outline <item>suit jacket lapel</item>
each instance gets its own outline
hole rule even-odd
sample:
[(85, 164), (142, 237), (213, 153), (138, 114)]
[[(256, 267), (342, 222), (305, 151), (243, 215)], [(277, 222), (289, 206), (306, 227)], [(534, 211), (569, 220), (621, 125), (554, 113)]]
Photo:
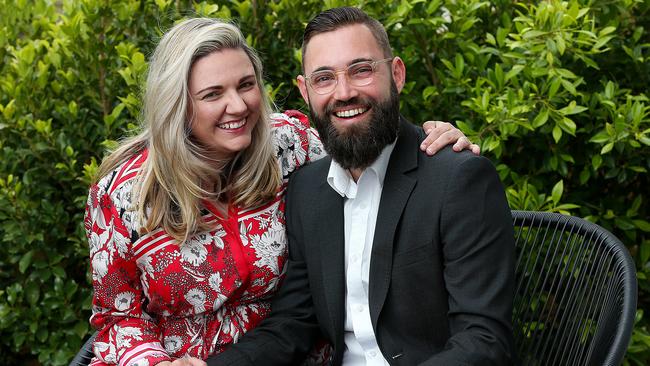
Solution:
[(399, 136), (388, 165), (384, 181), (373, 242), (369, 279), (369, 302), (371, 319), (373, 328), (377, 330), (377, 321), (386, 297), (390, 283), (393, 254), (393, 243), (398, 223), (410, 195), (416, 183), (416, 179), (405, 174), (417, 167), (417, 157), (419, 145), (419, 139), (415, 127), (401, 117)]
[(343, 198), (329, 186), (324, 177), (324, 181), (319, 188), (319, 193), (315, 201), (314, 209), (319, 210), (318, 217), (324, 218), (318, 227), (318, 234), (313, 238), (319, 253), (324, 292), (333, 331), (337, 343), (343, 341), (342, 337), (344, 324), (345, 310), (345, 297), (344, 242), (344, 215)]

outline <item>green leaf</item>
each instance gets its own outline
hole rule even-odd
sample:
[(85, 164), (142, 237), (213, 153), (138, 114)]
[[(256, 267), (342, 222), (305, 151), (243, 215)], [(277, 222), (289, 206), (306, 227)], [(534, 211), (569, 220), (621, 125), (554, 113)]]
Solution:
[(44, 327), (39, 327), (36, 333), (36, 337), (38, 341), (43, 342), (44, 342), (47, 340), (48, 336), (48, 329)]
[(561, 114), (564, 115), (571, 115), (580, 113), (588, 109), (588, 108), (581, 106), (577, 105), (575, 101), (571, 101), (569, 105), (557, 111)]
[(64, 269), (61, 266), (57, 265), (58, 266), (53, 266), (52, 269), (53, 272), (57, 278), (66, 278), (66, 274)]
[(25, 273), (26, 270), (30, 264), (31, 264), (34, 253), (35, 253), (34, 250), (30, 250), (22, 256), (21, 260), (19, 262), (19, 269), (20, 273)]
[(558, 204), (562, 196), (563, 192), (563, 180), (559, 180), (554, 186), (552, 190), (552, 194), (551, 198), (554, 203), (554, 206)]
[(564, 117), (558, 121), (558, 125), (566, 132), (572, 135), (575, 135), (576, 125), (574, 121), (566, 117)]
[(579, 178), (580, 184), (583, 185), (587, 183), (590, 178), (590, 171), (587, 169), (585, 169), (581, 171)]
[(604, 143), (610, 140), (610, 136), (605, 129), (600, 131), (595, 135), (588, 141), (600, 144)]
[(592, 166), (596, 171), (601, 165), (603, 160), (601, 155), (597, 154), (598, 155), (593, 155), (591, 161)]
[(565, 90), (566, 90), (573, 95), (577, 95), (577, 91), (574, 85), (570, 81), (562, 79), (561, 82), (561, 83)]
[(650, 258), (650, 241), (646, 241), (640, 245), (640, 259), (641, 263), (647, 263)]
[(524, 66), (522, 65), (515, 65), (506, 73), (505, 77), (505, 81), (507, 81), (519, 74), (523, 69), (524, 71)]
[(560, 55), (563, 55), (566, 49), (566, 44), (564, 40), (561, 35), (557, 35), (555, 38), (555, 42), (557, 46), (557, 50)]
[(533, 127), (537, 128), (543, 126), (548, 120), (549, 115), (548, 110), (547, 108), (543, 108), (538, 114), (535, 118), (532, 123)]
[(25, 292), (26, 298), (29, 303), (29, 304), (34, 305), (36, 304), (39, 298), (40, 294), (40, 289), (38, 284), (34, 281), (30, 281), (25, 287)]
[(611, 142), (607, 144), (602, 148), (600, 153), (602, 154), (606, 154), (610, 152), (613, 148), (614, 144), (615, 143)]
[(74, 332), (79, 338), (83, 338), (88, 332), (88, 329), (87, 322), (77, 322), (74, 327)]
[(635, 226), (645, 232), (650, 232), (650, 224), (648, 221), (640, 219), (634, 219), (636, 220), (632, 220)]
[(612, 26), (608, 26), (600, 30), (598, 34), (600, 35), (598, 36), (604, 36), (613, 32), (616, 30), (616, 27)]
[(562, 131), (558, 125), (555, 125), (552, 131), (552, 134), (555, 142), (558, 143), (562, 136)]

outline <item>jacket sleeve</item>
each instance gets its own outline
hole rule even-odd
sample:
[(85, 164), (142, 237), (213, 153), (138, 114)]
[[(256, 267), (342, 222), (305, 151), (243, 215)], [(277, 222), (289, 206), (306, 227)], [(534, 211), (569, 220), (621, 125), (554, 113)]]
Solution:
[(99, 187), (107, 183), (106, 179), (91, 187), (86, 209), (86, 213), (84, 222), (90, 248), (90, 262), (93, 286), (93, 307), (90, 322), (99, 332), (93, 345), (93, 352), (97, 358), (107, 364), (132, 365), (143, 363), (153, 365), (159, 362), (171, 359), (161, 344), (159, 331), (155, 322), (143, 309), (145, 298), (139, 279), (139, 272), (132, 254), (129, 232), (120, 214), (123, 210), (119, 198), (128, 192), (118, 191), (111, 194)]
[(444, 268), (444, 280), (449, 296), (449, 323), (451, 335), (445, 346), (445, 350), (426, 361), (423, 365), (507, 365), (513, 363), (512, 329), (511, 318), (514, 289), (514, 240), (511, 215), (502, 186), (495, 169), (489, 161), (482, 157), (470, 157), (456, 167), (451, 176), (445, 191), (441, 220), (441, 233), (443, 242)]
[(300, 363), (316, 341), (320, 333), (314, 312), (305, 259), (303, 255), (303, 238), (300, 220), (296, 207), (297, 202), (291, 199), (297, 182), (295, 177), (290, 180), (287, 197), (287, 208), (286, 212), (289, 249), (289, 256), (286, 269), (286, 276), (272, 303), (272, 310), (269, 316), (256, 327), (247, 333), (237, 342), (220, 354), (211, 356), (207, 361), (209, 366), (218, 365), (291, 365)]

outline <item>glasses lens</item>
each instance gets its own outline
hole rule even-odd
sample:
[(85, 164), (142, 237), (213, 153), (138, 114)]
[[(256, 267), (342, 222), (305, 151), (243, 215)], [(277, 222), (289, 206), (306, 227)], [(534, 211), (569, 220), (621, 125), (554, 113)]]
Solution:
[(324, 70), (313, 73), (310, 78), (312, 87), (317, 93), (326, 93), (330, 91), (335, 87), (336, 83), (336, 75), (333, 71)]
[(359, 62), (348, 67), (347, 72), (349, 80), (355, 85), (360, 86), (367, 85), (372, 81), (373, 73), (373, 67), (372, 63), (368, 62)]

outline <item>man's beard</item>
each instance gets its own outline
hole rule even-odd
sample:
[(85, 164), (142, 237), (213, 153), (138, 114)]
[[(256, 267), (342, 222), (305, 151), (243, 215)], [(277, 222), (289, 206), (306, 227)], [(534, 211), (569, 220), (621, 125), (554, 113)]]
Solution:
[[(317, 114), (310, 102), (310, 113), (313, 123), (318, 131), (326, 152), (344, 169), (364, 169), (371, 165), (381, 153), (384, 148), (395, 140), (399, 129), (399, 95), (395, 84), (392, 81), (389, 99), (379, 102), (373, 99), (354, 98), (344, 102), (340, 101), (325, 107), (324, 115)], [(343, 131), (338, 130), (330, 120), (334, 108), (344, 107), (350, 105), (363, 105), (370, 108), (371, 118), (364, 123), (350, 125)]]

